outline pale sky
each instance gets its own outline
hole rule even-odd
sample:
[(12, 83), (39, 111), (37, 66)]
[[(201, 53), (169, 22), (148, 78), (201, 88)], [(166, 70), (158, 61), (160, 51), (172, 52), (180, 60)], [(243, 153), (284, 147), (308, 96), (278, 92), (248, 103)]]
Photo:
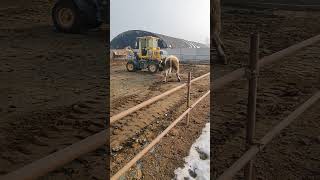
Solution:
[(110, 35), (110, 41), (117, 35), (128, 30), (144, 30), (192, 41), (208, 44), (210, 35), (210, 0), (110, 0), (110, 26), (111, 30)]

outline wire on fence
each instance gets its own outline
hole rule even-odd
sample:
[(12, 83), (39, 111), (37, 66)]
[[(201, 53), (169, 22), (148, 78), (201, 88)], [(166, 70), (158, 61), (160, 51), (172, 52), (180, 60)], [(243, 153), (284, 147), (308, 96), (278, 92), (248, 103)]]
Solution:
[[(104, 145), (106, 145), (107, 139), (106, 135), (108, 130), (104, 130), (86, 138), (63, 149), (49, 155), (43, 158), (33, 162), (19, 169), (9, 173), (6, 175), (0, 177), (1, 180), (28, 180), (35, 179), (44, 175), (56, 169), (77, 158), (85, 154), (95, 150)], [(146, 106), (151, 104), (160, 99), (171, 94), (187, 85), (185, 82), (184, 84), (170, 90), (162, 94), (148, 100), (147, 103), (143, 103), (139, 104), (137, 108), (133, 107), (123, 112), (111, 117), (110, 122), (111, 123), (132, 113)], [(209, 73), (203, 75), (192, 80), (191, 82), (194, 82), (203, 78), (210, 75)]]
[[(115, 115), (110, 118), (110, 124), (111, 124), (124, 117), (132, 113), (137, 111), (142, 108), (155, 102), (177, 91), (186, 86), (187, 86), (187, 83), (185, 83), (183, 84), (165, 92), (148, 100), (141, 103), (127, 110), (122, 112)], [(205, 74), (192, 80), (191, 79), (191, 83), (199, 80), (205, 77), (210, 75), (210, 73), (206, 73), (208, 74)]]
[(290, 125), (294, 120), (310, 107), (320, 99), (320, 91), (313, 95), (313, 96), (300, 106), (270, 131), (255, 145), (251, 146), (251, 148), (247, 151), (229, 168), (216, 180), (229, 180), (239, 171), (253, 158), (260, 152), (262, 151), (264, 147), (284, 129)]
[[(311, 38), (289, 47), (273, 54), (269, 56), (262, 58), (258, 63), (258, 65), (261, 69), (261, 67), (266, 66), (276, 61), (278, 61), (285, 57), (294, 53), (306, 47), (314, 44), (320, 41), (320, 35), (318, 35)], [(213, 81), (214, 87), (213, 85), (213, 90), (217, 90), (222, 88), (228, 84), (232, 83), (232, 82), (241, 78), (245, 75), (245, 68), (240, 68), (224, 76)]]
[(229, 74), (217, 80), (214, 84), (215, 89), (221, 88), (225, 85), (240, 78), (245, 75), (248, 75), (249, 83), (248, 108), (247, 138), (247, 146), (249, 146), (247, 152), (239, 159), (226, 171), (217, 179), (220, 180), (228, 180), (232, 178), (235, 174), (245, 166), (245, 172), (244, 177), (246, 180), (250, 180), (254, 179), (254, 160), (253, 160), (257, 153), (261, 151), (271, 140), (298, 117), (302, 113), (309, 107), (317, 101), (320, 97), (320, 92), (317, 93), (311, 98), (297, 109), (285, 119), (281, 122), (263, 137), (258, 144), (259, 145), (254, 145), (253, 141), (255, 130), (255, 116), (257, 83), (256, 74), (254, 73), (258, 73), (258, 66), (262, 67), (263, 66), (279, 60), (286, 56), (291, 54), (307, 46), (314, 44), (320, 40), (320, 35), (314, 37), (292, 46), (288, 48), (273, 54), (260, 60), (257, 65), (259, 42), (258, 34), (256, 34), (251, 36), (250, 57), (250, 69), (248, 70), (244, 68), (236, 70)]
[(208, 95), (210, 94), (210, 90), (209, 90), (193, 104), (182, 114), (175, 120), (174, 120), (172, 124), (171, 124), (145, 148), (140, 152), (128, 163), (113, 176), (112, 176), (111, 180), (115, 180), (119, 179), (121, 175), (122, 175), (127, 171), (140, 159), (154, 146), (168, 133), (171, 129), (187, 115), (194, 107)]
[[(68, 147), (50, 155), (32, 163), (1, 177), (1, 179), (6, 180), (11, 180), (20, 179), (24, 180), (33, 179), (44, 175), (73, 160), (82, 155), (97, 149), (105, 144), (107, 140), (105, 135), (107, 130), (101, 132), (84, 139)], [(320, 41), (320, 35), (319, 35), (304, 41), (278, 52), (264, 58), (259, 62), (259, 66), (261, 67), (269, 64), (293, 53), (303, 48), (313, 44)], [(214, 84), (213, 89), (215, 90), (220, 89), (226, 85), (238, 79), (239, 79), (245, 75), (245, 71), (244, 67), (234, 71), (223, 77), (213, 81)], [(165, 95), (169, 95), (187, 85), (185, 84), (177, 87), (172, 91)], [(162, 98), (157, 96), (153, 100), (146, 103), (148, 105)], [(136, 111), (142, 108), (141, 106), (135, 109), (131, 109), (131, 113)], [(117, 118), (113, 117), (113, 122), (119, 118), (120, 119), (119, 113)], [(129, 114), (122, 114), (121, 118), (124, 117)], [(191, 82), (193, 82), (200, 77), (192, 80)], [(210, 73), (207, 74), (202, 76), (208, 76)]]
[(80, 156), (95, 150), (105, 144), (107, 140), (106, 139), (107, 129), (96, 134), (86, 138), (63, 149), (49, 155), (43, 158), (25, 166), (4, 176), (0, 177), (1, 180), (28, 180), (35, 179), (42, 176), (71, 161), (79, 157)]

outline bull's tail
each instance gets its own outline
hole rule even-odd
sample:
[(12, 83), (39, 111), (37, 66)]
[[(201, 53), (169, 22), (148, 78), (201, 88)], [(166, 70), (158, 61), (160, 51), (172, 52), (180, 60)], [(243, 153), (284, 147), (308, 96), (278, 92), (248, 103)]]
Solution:
[(179, 60), (176, 61), (178, 61), (177, 70), (176, 70), (179, 75), (180, 69), (179, 63), (180, 65)]
[(175, 67), (176, 65), (175, 70), (176, 68), (176, 73), (180, 74), (179, 73), (180, 70), (179, 65), (180, 63), (178, 58), (176, 58), (176, 62), (177, 60)]
[(179, 66), (180, 63), (178, 57), (177, 59), (177, 64), (176, 71), (176, 75), (178, 79), (179, 82), (181, 82), (181, 78), (179, 74), (180, 70), (180, 64)]
[(170, 63), (169, 70), (169, 74), (173, 73), (172, 72), (172, 60), (170, 58), (169, 63)]

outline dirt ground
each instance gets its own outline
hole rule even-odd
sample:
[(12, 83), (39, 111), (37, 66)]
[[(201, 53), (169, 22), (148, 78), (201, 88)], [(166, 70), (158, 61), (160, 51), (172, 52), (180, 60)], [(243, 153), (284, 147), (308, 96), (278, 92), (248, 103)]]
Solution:
[[(301, 41), (316, 35), (320, 33), (320, 26), (318, 19), (320, 12), (314, 12), (275, 10), (262, 9), (258, 10), (225, 7), (223, 11), (223, 35), (227, 49), (227, 53), (231, 61), (231, 65), (225, 66), (216, 64), (214, 68), (214, 76), (218, 78), (240, 67), (246, 65), (248, 57), (249, 34), (257, 29), (261, 34), (260, 56), (266, 56)], [(290, 56), (275, 64), (262, 68), (260, 72), (258, 85), (256, 138), (259, 139), (274, 126), (320, 89), (320, 45), (316, 44), (294, 55)], [(319, 102), (301, 116), (278, 136), (256, 159), (257, 173), (257, 179), (319, 179), (320, 163), (319, 129), (320, 125), (319, 116)], [(215, 179), (244, 153), (247, 93), (247, 83), (244, 78), (222, 89), (215, 92), (214, 111), (211, 120), (211, 146), (213, 153), (211, 165)], [(242, 171), (237, 175), (236, 179), (243, 179)]]
[[(106, 98), (108, 90), (106, 82), (107, 76), (106, 72), (105, 43), (105, 31), (94, 31), (79, 35), (63, 34), (54, 32), (51, 21), (51, 7), (47, 0), (33, 0), (27, 1), (17, 0), (7, 1), (0, 1), (0, 46), (1, 50), (0, 65), (0, 168), (0, 175), (5, 174), (69, 145), (100, 131), (105, 128)], [(82, 157), (46, 176), (42, 179), (105, 179), (105, 148), (101, 148)]]
[[(166, 128), (186, 109), (186, 88), (185, 88), (137, 112), (114, 123), (111, 127), (111, 146), (112, 150), (111, 165), (111, 174), (114, 174), (130, 160)], [(190, 125), (186, 128), (185, 121), (178, 124), (159, 144), (154, 147), (152, 151), (140, 160), (123, 178), (150, 179), (169, 179), (174, 177), (174, 170), (179, 167), (183, 166), (183, 158), (188, 155), (191, 145), (200, 134), (202, 129), (209, 120), (209, 96), (192, 112)], [(182, 82), (178, 83), (174, 75), (170, 78), (168, 83), (162, 83), (162, 77), (159, 73), (155, 75), (147, 72), (127, 72), (124, 62), (113, 62), (111, 66), (111, 116), (136, 105), (150, 98), (160, 94), (186, 81), (188, 72), (192, 72), (192, 78), (200, 76), (209, 72), (209, 65), (181, 65), (181, 72)], [(193, 84), (191, 97), (193, 102), (202, 95), (209, 89), (209, 77)]]
[[(109, 90), (106, 83), (107, 76), (105, 71), (104, 32), (91, 32), (81, 35), (70, 35), (53, 32), (50, 17), (50, 6), (46, 0), (32, 0), (28, 1), (16, 0), (0, 2), (0, 45), (1, 49), (0, 78), (0, 174), (3, 175), (104, 129), (106, 109), (106, 95)], [(232, 61), (230, 66), (216, 65), (214, 73), (217, 78), (246, 64), (249, 33), (258, 28), (261, 33), (261, 56), (268, 55), (320, 33), (319, 12), (255, 10), (232, 8), (225, 8), (223, 12), (223, 35), (227, 48), (227, 54)], [(320, 88), (320, 69), (319, 58), (320, 46), (317, 44), (276, 64), (262, 69), (259, 78), (257, 138), (261, 138), (266, 132), (307, 99)], [(285, 177), (289, 179), (301, 179), (309, 177), (319, 177), (319, 127), (319, 102), (286, 130), (257, 157), (257, 175), (259, 179), (272, 179)], [(123, 119), (113, 125), (111, 130), (112, 160), (111, 158), (112, 175), (127, 162), (158, 134), (185, 109), (185, 91), (181, 90), (173, 95)], [(213, 158), (211, 165), (216, 176), (220, 174), (234, 162), (244, 151), (244, 132), (246, 108), (246, 83), (243, 79), (215, 93), (216, 97), (214, 115), (211, 119)], [(149, 179), (153, 177), (160, 179), (172, 178), (174, 169), (183, 165), (183, 159), (188, 153), (190, 147), (208, 121), (209, 97), (192, 112), (190, 127), (186, 127), (182, 122), (133, 168), (127, 176), (132, 177)], [(111, 115), (116, 114), (179, 84), (173, 81), (166, 84), (158, 83), (159, 77), (145, 73), (127, 73), (123, 65), (115, 63), (111, 78)], [(41, 179), (105, 179), (105, 150), (103, 147), (76, 160)], [(187, 72), (192, 71), (194, 78), (209, 71), (209, 67), (188, 65), (181, 69), (185, 81)], [(208, 88), (208, 78), (193, 85), (192, 101), (201, 96)]]

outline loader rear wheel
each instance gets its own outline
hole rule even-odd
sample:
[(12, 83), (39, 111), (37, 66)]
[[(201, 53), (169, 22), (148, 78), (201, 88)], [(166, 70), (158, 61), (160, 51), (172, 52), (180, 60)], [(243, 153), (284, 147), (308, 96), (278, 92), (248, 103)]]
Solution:
[(80, 32), (81, 28), (81, 20), (80, 13), (78, 9), (72, 1), (68, 0), (63, 0), (65, 1), (58, 1), (53, 8), (52, 13), (52, 18), (54, 25), (59, 31), (67, 33), (76, 33)]
[(129, 61), (126, 65), (127, 70), (130, 72), (135, 72), (136, 70), (134, 63), (131, 61)]

